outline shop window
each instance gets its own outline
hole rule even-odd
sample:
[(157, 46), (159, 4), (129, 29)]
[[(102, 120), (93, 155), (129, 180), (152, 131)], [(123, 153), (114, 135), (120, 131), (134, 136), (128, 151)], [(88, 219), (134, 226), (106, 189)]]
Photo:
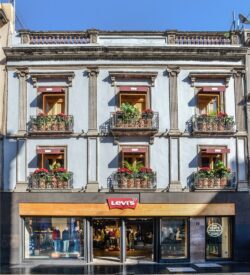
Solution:
[(72, 217), (66, 217), (62, 218), (56, 217), (25, 217), (24, 220), (24, 250), (25, 258), (31, 259), (32, 258), (41, 258), (46, 259), (50, 258), (54, 259), (63, 258), (84, 258), (84, 221), (82, 218)]
[[(149, 108), (148, 104), (149, 100), (148, 98), (149, 96), (148, 87), (120, 87), (119, 100), (120, 107), (123, 103), (128, 103), (132, 105), (138, 109), (140, 111), (138, 112), (143, 112), (144, 110)], [(136, 93), (135, 91), (136, 89)]]
[(187, 223), (187, 219), (177, 218), (162, 218), (161, 221), (161, 258), (164, 259), (170, 259), (168, 260), (176, 259), (180, 259), (187, 258)]
[(219, 259), (217, 258), (226, 259), (231, 258), (232, 244), (232, 225), (231, 218), (227, 217), (207, 217), (206, 220), (206, 258), (209, 259)]
[(122, 159), (122, 165), (123, 167), (125, 162), (126, 164), (126, 162), (134, 166), (138, 165), (143, 166), (148, 166), (148, 149), (145, 147), (141, 148), (131, 147), (123, 147), (121, 151)]
[(44, 168), (48, 170), (53, 170), (51, 169), (63, 167), (66, 168), (66, 163), (65, 159), (66, 153), (66, 149), (62, 147), (38, 147), (37, 150), (39, 162), (39, 168)]
[(220, 111), (220, 94), (218, 93), (211, 93), (199, 92), (198, 95), (198, 109), (199, 115), (204, 114), (213, 115), (217, 115)]
[(65, 113), (65, 95), (63, 94), (43, 94), (43, 112), (48, 115), (56, 115), (61, 113)]

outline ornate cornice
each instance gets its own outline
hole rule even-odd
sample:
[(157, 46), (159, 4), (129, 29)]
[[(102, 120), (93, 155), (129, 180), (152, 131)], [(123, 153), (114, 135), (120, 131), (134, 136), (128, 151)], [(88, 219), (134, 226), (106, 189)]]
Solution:
[(109, 73), (112, 84), (112, 86), (115, 86), (117, 79), (144, 79), (149, 80), (151, 86), (154, 86), (155, 80), (157, 76), (158, 72), (151, 72), (133, 71), (110, 71)]
[(31, 78), (33, 83), (33, 87), (37, 87), (38, 78), (39, 79), (64, 79), (66, 80), (69, 87), (72, 87), (72, 81), (75, 75), (74, 72), (30, 72)]
[(214, 78), (219, 79), (224, 79), (224, 84), (227, 88), (229, 83), (231, 76), (232, 78), (232, 72), (221, 72), (207, 71), (205, 72), (191, 72), (190, 71), (189, 76), (191, 80), (191, 86), (194, 87), (196, 79), (210, 79)]
[(207, 46), (199, 47), (195, 47), (191, 45), (183, 46), (153, 46), (155, 47), (147, 46), (135, 46), (131, 47), (127, 46), (101, 46), (91, 45), (93, 46), (86, 45), (82, 46), (76, 45), (73, 47), (60, 45), (60, 46), (44, 46), (34, 46), (20, 47), (4, 48), (5, 56), (6, 54), (7, 61), (34, 60), (94, 60), (98, 59), (109, 60), (181, 60), (226, 60), (235, 61), (244, 60), (245, 56), (247, 52), (247, 48), (239, 47), (205, 47)]

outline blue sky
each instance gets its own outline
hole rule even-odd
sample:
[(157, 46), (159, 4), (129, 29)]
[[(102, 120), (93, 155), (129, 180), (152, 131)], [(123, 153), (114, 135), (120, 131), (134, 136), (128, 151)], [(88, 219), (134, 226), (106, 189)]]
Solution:
[(17, 14), (26, 28), (34, 30), (84, 30), (90, 28), (95, 28), (105, 30), (166, 30), (170, 29), (187, 30), (212, 30), (225, 31), (229, 30), (232, 20), (232, 12), (239, 13), (246, 15), (250, 14), (250, 0), (16, 0), (16, 4)]

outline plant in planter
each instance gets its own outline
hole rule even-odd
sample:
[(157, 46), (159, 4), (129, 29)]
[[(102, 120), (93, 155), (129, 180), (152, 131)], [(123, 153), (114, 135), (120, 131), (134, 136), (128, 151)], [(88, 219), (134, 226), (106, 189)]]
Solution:
[(226, 187), (228, 182), (227, 177), (229, 176), (230, 172), (231, 172), (229, 168), (227, 168), (223, 162), (219, 160), (218, 161), (217, 160), (215, 164), (214, 173), (215, 177), (220, 179), (220, 187)]
[(54, 170), (54, 174), (57, 180), (58, 184), (58, 188), (62, 189), (63, 188), (68, 189), (68, 186), (71, 174), (64, 168), (62, 167), (63, 168), (58, 168)]
[(48, 174), (49, 174), (48, 170), (43, 168), (39, 168), (34, 171), (33, 176), (35, 180), (38, 184), (38, 187), (45, 190), (46, 186), (48, 179)]
[(43, 131), (46, 130), (48, 120), (48, 116), (42, 112), (40, 112), (37, 116), (36, 120), (36, 124), (37, 130)]
[(123, 114), (123, 122), (124, 122), (126, 126), (132, 127), (136, 125), (138, 123), (139, 117), (139, 110), (134, 106), (128, 103), (122, 103), (121, 108), (120, 108)]
[(207, 114), (203, 114), (199, 116), (198, 115), (196, 122), (197, 120), (197, 126), (198, 130), (202, 131), (206, 131), (207, 130), (207, 126), (209, 118)]
[(228, 130), (232, 130), (233, 127), (235, 123), (234, 120), (233, 116), (226, 116), (224, 120), (225, 125), (225, 129)]
[(118, 184), (120, 188), (127, 188), (127, 184), (128, 180), (131, 175), (132, 172), (127, 168), (119, 168), (117, 171), (118, 180)]
[(65, 127), (67, 119), (67, 115), (64, 114), (64, 113), (60, 113), (56, 115), (56, 120), (58, 124), (58, 130), (63, 131), (65, 130)]
[(154, 113), (151, 109), (147, 109), (142, 112), (142, 117), (144, 124), (144, 126), (149, 127), (153, 126), (152, 125), (152, 119), (154, 115)]
[(154, 174), (151, 168), (143, 167), (141, 167), (139, 173), (140, 173), (141, 183), (141, 188), (152, 188), (152, 182), (154, 175)]
[(209, 178), (211, 177), (211, 169), (208, 167), (201, 167), (197, 173), (196, 174), (198, 187), (207, 187), (208, 185)]
[(138, 161), (139, 162), (133, 162), (132, 164), (127, 161), (124, 161), (124, 166), (131, 171), (131, 179), (135, 180), (134, 181), (134, 187), (136, 188), (140, 188), (140, 181), (141, 181), (139, 173), (141, 167), (142, 169), (143, 165), (142, 162)]

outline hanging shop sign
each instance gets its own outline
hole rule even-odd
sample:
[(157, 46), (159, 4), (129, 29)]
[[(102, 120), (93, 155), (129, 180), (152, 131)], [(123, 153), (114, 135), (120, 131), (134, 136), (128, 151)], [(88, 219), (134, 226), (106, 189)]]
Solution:
[(223, 230), (222, 226), (218, 223), (210, 223), (212, 224), (208, 225), (207, 230), (207, 234), (212, 237), (218, 237), (222, 235)]
[(138, 201), (138, 199), (136, 198), (109, 198), (107, 199), (108, 203), (110, 209), (135, 209), (137, 205)]

